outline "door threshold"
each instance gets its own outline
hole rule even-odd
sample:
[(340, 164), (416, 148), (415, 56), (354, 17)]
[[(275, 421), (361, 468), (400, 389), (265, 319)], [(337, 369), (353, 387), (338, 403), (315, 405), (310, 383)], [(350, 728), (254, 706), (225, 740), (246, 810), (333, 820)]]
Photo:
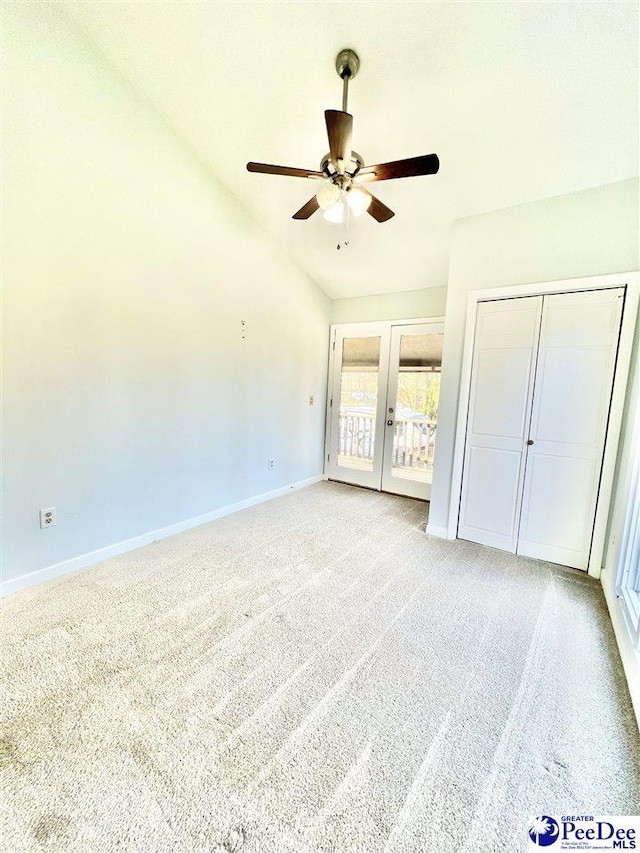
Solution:
[(401, 493), (365, 486), (338, 479), (331, 477), (327, 477), (328, 482), (334, 482), (350, 486), (351, 487), (361, 489), (368, 491), (374, 491), (382, 494), (386, 494), (405, 498), (409, 500), (413, 500), (429, 504), (431, 500), (404, 495)]

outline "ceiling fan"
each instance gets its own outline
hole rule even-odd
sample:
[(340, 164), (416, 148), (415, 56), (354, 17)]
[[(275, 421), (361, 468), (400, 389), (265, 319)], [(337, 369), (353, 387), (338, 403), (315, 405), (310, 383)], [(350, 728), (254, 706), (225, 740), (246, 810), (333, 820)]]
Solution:
[(352, 150), (352, 136), (353, 116), (347, 112), (348, 85), (358, 73), (360, 61), (353, 49), (342, 49), (336, 59), (336, 70), (343, 82), (342, 110), (325, 110), (325, 116), (330, 152), (322, 159), (319, 170), (311, 170), (252, 162), (247, 163), (247, 171), (304, 178), (320, 182), (317, 191), (291, 218), (298, 220), (308, 219), (319, 209), (323, 210), (324, 218), (331, 222), (342, 223), (350, 215), (358, 216), (367, 212), (381, 224), (394, 216), (394, 212), (365, 188), (362, 184), (399, 178), (436, 174), (439, 168), (439, 159), (435, 153), (366, 167), (362, 156)]

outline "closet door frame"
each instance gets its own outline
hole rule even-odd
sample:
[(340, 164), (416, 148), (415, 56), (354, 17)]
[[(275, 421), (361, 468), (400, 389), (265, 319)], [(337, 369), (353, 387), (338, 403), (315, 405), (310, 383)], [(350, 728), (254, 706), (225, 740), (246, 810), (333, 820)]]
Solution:
[(625, 297), (610, 410), (588, 570), (590, 577), (599, 578), (601, 572), (606, 530), (615, 471), (615, 467), (627, 385), (640, 293), (640, 273), (632, 272), (477, 290), (469, 293), (454, 453), (447, 538), (456, 539), (461, 495), (467, 421), (468, 417), (477, 310), (479, 303), (492, 300), (625, 287)]

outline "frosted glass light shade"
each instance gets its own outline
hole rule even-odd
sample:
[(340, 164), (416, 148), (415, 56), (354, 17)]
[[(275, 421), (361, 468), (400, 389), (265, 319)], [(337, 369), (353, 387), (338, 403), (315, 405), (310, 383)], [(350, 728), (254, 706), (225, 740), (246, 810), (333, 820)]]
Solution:
[(368, 209), (371, 203), (372, 199), (370, 195), (358, 188), (353, 187), (347, 191), (346, 197), (347, 202), (353, 215), (357, 217), (363, 215)]
[(337, 224), (341, 224), (344, 220), (345, 205), (343, 201), (338, 201), (324, 211), (323, 216), (327, 221)]
[(339, 187), (330, 182), (324, 182), (316, 194), (316, 198), (321, 209), (326, 210), (332, 207), (339, 200), (341, 192)]

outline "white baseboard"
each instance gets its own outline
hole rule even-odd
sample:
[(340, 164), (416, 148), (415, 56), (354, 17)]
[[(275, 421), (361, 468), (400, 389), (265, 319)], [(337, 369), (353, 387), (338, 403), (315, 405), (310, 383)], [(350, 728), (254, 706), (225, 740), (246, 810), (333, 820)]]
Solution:
[(447, 539), (449, 538), (448, 531), (446, 527), (435, 526), (429, 523), (428, 522), (426, 529), (426, 534), (431, 535), (438, 538)]
[(631, 698), (637, 722), (640, 730), (640, 653), (634, 649), (624, 618), (621, 605), (610, 583), (602, 583), (609, 614), (611, 619)]
[(141, 547), (156, 541), (284, 495), (291, 491), (314, 484), (324, 479), (323, 475), (318, 475), (244, 500), (177, 523), (76, 557), (4, 582), (0, 585), (0, 596), (4, 597), (25, 588), (48, 581)]

